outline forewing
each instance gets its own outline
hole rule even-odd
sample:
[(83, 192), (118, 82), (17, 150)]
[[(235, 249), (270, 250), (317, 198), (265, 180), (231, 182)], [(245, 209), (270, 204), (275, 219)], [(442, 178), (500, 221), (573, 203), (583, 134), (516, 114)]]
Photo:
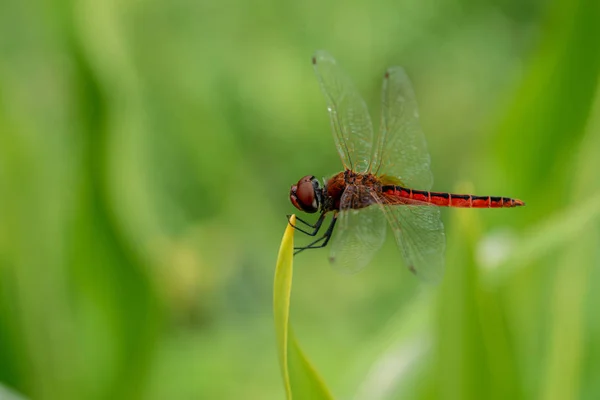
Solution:
[(395, 239), (403, 254), (407, 267), (418, 276), (426, 281), (435, 282), (439, 281), (443, 276), (445, 259), (445, 236), (444, 227), (440, 217), (440, 207), (429, 205), (397, 205), (385, 204), (386, 213), (394, 234)]
[(365, 103), (352, 82), (338, 65), (333, 57), (325, 51), (317, 51), (313, 57), (313, 65), (322, 91), (326, 99), (328, 109), (335, 142), (339, 154), (346, 169), (351, 169), (357, 172), (365, 172), (368, 168), (372, 151), (373, 131), (372, 123)]
[[(368, 265), (374, 255), (381, 247), (385, 239), (386, 229), (386, 223), (383, 206), (376, 193), (366, 187), (350, 185), (345, 190), (341, 199), (341, 205), (332, 240), (330, 255), (330, 262), (334, 268), (347, 273), (354, 273)], [(372, 204), (365, 208), (355, 209), (360, 204)]]
[(373, 159), (372, 171), (377, 174), (382, 174), (401, 179), (400, 180), (404, 186), (422, 190), (430, 190), (433, 183), (433, 178), (430, 168), (430, 158), (425, 138), (420, 125), (418, 108), (414, 91), (411, 83), (404, 69), (400, 67), (392, 67), (385, 73), (382, 92), (382, 114), (380, 131)]

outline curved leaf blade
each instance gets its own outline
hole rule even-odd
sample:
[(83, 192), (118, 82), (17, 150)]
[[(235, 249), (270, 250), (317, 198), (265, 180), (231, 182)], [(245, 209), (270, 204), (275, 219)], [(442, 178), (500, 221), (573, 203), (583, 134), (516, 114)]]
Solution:
[(322, 399), (329, 400), (333, 398), (323, 381), (300, 347), (289, 324), (289, 312), (293, 271), (293, 238), (294, 230), (293, 226), (296, 222), (295, 215), (292, 215), (288, 224), (281, 243), (276, 266), (274, 282), (273, 303), (274, 319), (277, 343), (277, 351), (287, 400), (291, 400), (294, 396), (298, 399)]

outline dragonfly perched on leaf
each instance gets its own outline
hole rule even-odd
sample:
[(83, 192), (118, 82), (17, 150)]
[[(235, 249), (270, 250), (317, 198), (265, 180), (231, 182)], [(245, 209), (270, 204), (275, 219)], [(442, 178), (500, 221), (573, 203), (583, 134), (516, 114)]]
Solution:
[(324, 51), (317, 51), (312, 59), (314, 69), (327, 103), (335, 144), (345, 170), (324, 181), (324, 187), (312, 174), (301, 178), (290, 190), (290, 199), (295, 208), (308, 213), (321, 213), (314, 225), (297, 217), (297, 221), (311, 229), (303, 229), (296, 225), (297, 230), (314, 237), (319, 234), (327, 214), (332, 213), (333, 217), (324, 234), (306, 246), (295, 248), (295, 254), (305, 250), (326, 247), (331, 239), (330, 261), (334, 267), (354, 273), (367, 265), (384, 242), (387, 222), (391, 227), (409, 270), (426, 280), (436, 281), (441, 278), (444, 268), (445, 238), (444, 227), (440, 217), (440, 207), (493, 208), (510, 208), (524, 205), (523, 201), (506, 197), (481, 196), (430, 191), (433, 181), (426, 141), (420, 126), (418, 108), (412, 84), (403, 68), (393, 67), (386, 70), (383, 81), (381, 127), (376, 141), (371, 120), (365, 102), (331, 55)]

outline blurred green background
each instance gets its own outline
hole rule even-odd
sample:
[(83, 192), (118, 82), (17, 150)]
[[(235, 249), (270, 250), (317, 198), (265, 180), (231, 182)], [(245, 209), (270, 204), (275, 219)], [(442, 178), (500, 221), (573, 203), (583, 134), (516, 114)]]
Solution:
[(446, 276), (439, 287), (424, 285), (406, 270), (390, 236), (370, 268), (353, 276), (338, 275), (327, 264), (327, 250), (309, 252), (296, 259), (291, 318), (300, 342), (337, 398), (365, 399), (600, 399), (600, 98), (597, 91), (600, 66), (600, 3), (596, 0), (442, 0), (298, 2), (256, 1), (5, 1), (0, 2), (0, 384), (34, 399), (281, 399), (284, 395), (275, 350), (271, 300), (274, 263), (288, 213), (295, 211), (288, 200), (289, 186), (304, 175), (329, 176), (340, 169), (323, 100), (309, 61), (314, 49), (328, 49), (359, 86), (377, 122), (382, 72), (390, 65), (404, 65), (415, 85), (438, 191), (460, 191), (522, 198), (528, 206), (511, 210), (444, 210), (448, 242)]

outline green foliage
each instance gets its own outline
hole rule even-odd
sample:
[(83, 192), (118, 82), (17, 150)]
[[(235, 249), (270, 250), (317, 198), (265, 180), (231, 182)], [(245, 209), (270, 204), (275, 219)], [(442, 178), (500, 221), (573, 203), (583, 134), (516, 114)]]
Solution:
[[(596, 0), (469, 2), (462, 0), (251, 2), (68, 1), (30, 2), (0, 1), (0, 386), (29, 398), (72, 399), (280, 399), (284, 393), (277, 360), (285, 355), (294, 399), (327, 394), (297, 346), (296, 335), (328, 386), (341, 399), (600, 399), (600, 249), (600, 129), (599, 70), (600, 5)], [(309, 61), (315, 49), (328, 49), (354, 79), (377, 121), (382, 73), (388, 65), (404, 65), (414, 83), (435, 177), (434, 190), (518, 197), (528, 206), (509, 210), (443, 210), (447, 236), (446, 276), (440, 286), (423, 285), (407, 271), (390, 237), (370, 268), (351, 277), (335, 273), (328, 267), (326, 250), (306, 252), (294, 259), (293, 334), (282, 321), (288, 311), (285, 289), (275, 311), (277, 335), (273, 332), (272, 279), (280, 227), (292, 209), (287, 197), (289, 186), (307, 173), (325, 177), (340, 170), (323, 101)], [(279, 271), (292, 273), (290, 261)]]
[(291, 329), (289, 321), (289, 312), (293, 271), (293, 238), (294, 230), (291, 225), (297, 223), (294, 214), (290, 219), (283, 237), (275, 270), (274, 293), (273, 299), (275, 328), (277, 339), (277, 347), (281, 371), (287, 398), (308, 399), (332, 399), (331, 395), (314, 368), (302, 351)]

